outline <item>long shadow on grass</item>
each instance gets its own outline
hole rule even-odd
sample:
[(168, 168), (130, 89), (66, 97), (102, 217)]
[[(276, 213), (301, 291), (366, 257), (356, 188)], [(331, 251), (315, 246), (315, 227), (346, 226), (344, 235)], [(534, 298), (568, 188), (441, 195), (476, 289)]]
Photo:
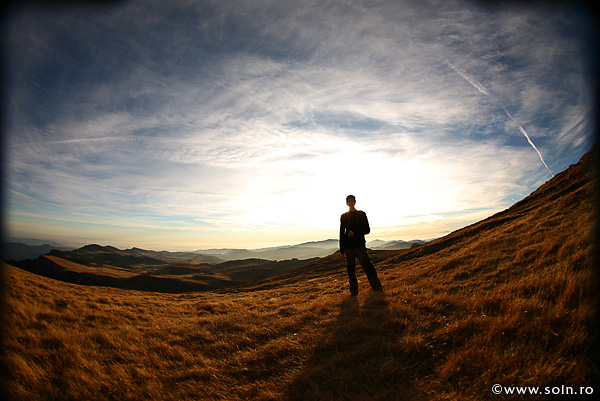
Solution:
[(289, 400), (399, 400), (411, 398), (415, 393), (415, 384), (422, 378), (430, 374), (433, 364), (432, 356), (420, 347), (415, 347), (413, 351), (401, 342), (405, 329), (405, 319), (397, 314), (393, 318), (390, 306), (384, 295), (379, 293), (372, 293), (362, 302), (355, 297), (342, 300), (339, 315), (330, 332), (316, 348), (305, 368), (296, 378), (286, 393), (284, 399)]

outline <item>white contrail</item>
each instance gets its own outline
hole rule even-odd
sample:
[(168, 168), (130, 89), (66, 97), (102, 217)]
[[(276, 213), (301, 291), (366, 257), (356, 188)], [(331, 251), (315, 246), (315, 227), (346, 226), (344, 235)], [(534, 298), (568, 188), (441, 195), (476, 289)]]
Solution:
[(446, 62), (450, 67), (452, 69), (458, 74), (462, 77), (481, 93), (487, 96), (489, 96), (489, 94), (487, 90), (482, 84), (475, 80), (469, 77), (463, 72), (452, 64), (452, 63), (447, 60), (446, 61)]
[[(482, 84), (466, 75), (465, 73), (456, 67), (449, 61), (445, 60), (448, 66), (459, 75), (463, 78), (482, 94), (489, 96), (489, 92), (487, 90)], [(523, 134), (529, 143), (537, 153), (541, 161), (553, 178), (554, 175), (545, 162), (540, 152), (531, 139), (525, 130), (521, 125), (517, 123), (511, 115), (501, 103), (500, 105), (508, 117), (514, 122), (518, 124), (519, 131)]]
[(525, 136), (530, 145), (535, 149), (538, 154), (541, 161), (544, 165), (553, 178), (554, 176), (554, 175), (545, 162), (540, 152), (531, 140), (524, 128), (520, 125), (519, 124), (519, 129), (521, 133)]
[(553, 177), (555, 176), (554, 175), (545, 162), (540, 152), (533, 142), (532, 141), (529, 136), (525, 130), (521, 125), (517, 123), (510, 113), (507, 111), (505, 107), (501, 105), (505, 113), (510, 119), (511, 120), (517, 124), (518, 124), (519, 131), (524, 135), (530, 145), (535, 149), (538, 154), (541, 161), (544, 165), (551, 175)]

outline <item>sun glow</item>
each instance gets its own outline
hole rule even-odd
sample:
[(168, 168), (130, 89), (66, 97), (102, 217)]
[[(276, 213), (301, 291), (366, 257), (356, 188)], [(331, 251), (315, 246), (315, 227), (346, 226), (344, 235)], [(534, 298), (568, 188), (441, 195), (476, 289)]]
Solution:
[[(250, 178), (246, 185), (247, 190), (241, 202), (244, 206), (243, 221), (254, 228), (288, 230), (307, 228), (327, 230), (338, 226), (340, 215), (347, 210), (345, 195), (354, 194), (357, 198), (357, 208), (367, 211), (372, 228), (387, 227), (403, 223), (410, 216), (428, 216), (451, 211), (461, 203), (457, 189), (460, 185), (456, 180), (458, 166), (443, 166), (419, 157), (410, 158), (388, 157), (373, 153), (362, 153), (359, 144), (345, 144), (342, 152), (318, 154), (306, 159), (279, 161), (269, 164), (263, 174)], [(289, 181), (277, 187), (271, 184), (281, 180), (281, 175), (287, 173), (290, 177)]]

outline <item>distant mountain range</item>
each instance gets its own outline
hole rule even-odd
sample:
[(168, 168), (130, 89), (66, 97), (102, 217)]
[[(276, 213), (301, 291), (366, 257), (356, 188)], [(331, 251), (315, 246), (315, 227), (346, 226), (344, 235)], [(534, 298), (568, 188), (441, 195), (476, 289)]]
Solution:
[[(197, 259), (203, 256), (203, 261), (213, 263), (233, 260), (254, 259), (263, 259), (275, 261), (279, 260), (304, 259), (327, 256), (339, 250), (337, 239), (328, 239), (321, 241), (308, 242), (300, 244), (256, 249), (209, 249), (186, 252), (153, 251), (136, 248), (120, 251), (132, 255), (142, 255), (168, 262), (179, 261), (183, 259)], [(3, 244), (3, 259), (19, 261), (36, 258), (46, 254), (53, 250), (68, 251), (74, 250), (76, 248), (54, 244), (50, 242), (40, 244), (41, 240), (16, 240)], [(393, 241), (374, 240), (367, 243), (369, 249), (394, 250), (407, 249), (424, 244), (428, 241), (417, 240), (407, 241), (398, 240)], [(98, 245), (88, 245), (80, 249), (92, 247), (101, 247)]]
[(34, 259), (17, 260), (8, 260), (9, 264), (39, 275), (66, 282), (83, 285), (106, 286), (124, 289), (171, 293), (210, 290), (242, 285), (289, 272), (316, 258), (275, 261), (256, 258), (232, 261), (224, 261), (214, 256), (200, 254), (193, 252), (148, 251), (137, 248), (123, 250), (110, 246), (91, 244), (75, 250), (63, 251), (55, 249)]
[[(196, 252), (200, 254), (216, 256), (224, 260), (234, 260), (250, 258), (258, 258), (272, 260), (283, 260), (295, 258), (299, 259), (303, 259), (315, 257), (324, 257), (336, 252), (339, 248), (338, 239), (329, 239), (321, 241), (310, 242), (294, 245), (247, 250), (248, 249), (219, 249), (197, 250)], [(394, 250), (406, 249), (427, 243), (421, 240), (403, 241), (399, 240), (393, 241), (374, 240), (368, 242), (367, 246), (371, 249)]]
[(2, 251), (2, 258), (6, 260), (15, 260), (17, 261), (29, 259), (33, 259), (50, 252), (53, 250), (57, 250), (66, 251), (74, 249), (57, 245), (52, 245), (47, 243), (39, 245), (32, 245), (20, 242), (7, 242), (3, 244)]
[[(19, 242), (6, 242), (3, 247), (3, 259), (10, 264), (39, 275), (76, 284), (106, 286), (127, 289), (161, 292), (180, 292), (213, 290), (246, 284), (287, 273), (299, 268), (309, 262), (335, 253), (338, 249), (338, 239), (323, 240), (294, 245), (256, 249), (212, 249), (182, 252), (157, 251), (134, 248), (122, 250), (115, 247), (92, 244), (76, 249), (49, 244), (31, 245)], [(368, 243), (370, 249), (385, 250), (407, 249), (424, 244), (424, 241), (386, 241), (376, 240)]]

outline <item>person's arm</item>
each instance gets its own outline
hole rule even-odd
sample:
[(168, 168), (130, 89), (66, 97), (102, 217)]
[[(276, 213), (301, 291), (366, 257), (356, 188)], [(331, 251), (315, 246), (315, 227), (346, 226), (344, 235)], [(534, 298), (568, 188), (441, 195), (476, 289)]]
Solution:
[(345, 237), (346, 239), (345, 233), (345, 229), (343, 221), (343, 214), (340, 219), (339, 241), (340, 251), (340, 253), (343, 255), (345, 251)]
[(370, 233), (370, 228), (367, 216), (365, 212), (362, 212), (362, 215), (364, 218), (362, 226), (363, 233), (361, 234), (366, 235)]

